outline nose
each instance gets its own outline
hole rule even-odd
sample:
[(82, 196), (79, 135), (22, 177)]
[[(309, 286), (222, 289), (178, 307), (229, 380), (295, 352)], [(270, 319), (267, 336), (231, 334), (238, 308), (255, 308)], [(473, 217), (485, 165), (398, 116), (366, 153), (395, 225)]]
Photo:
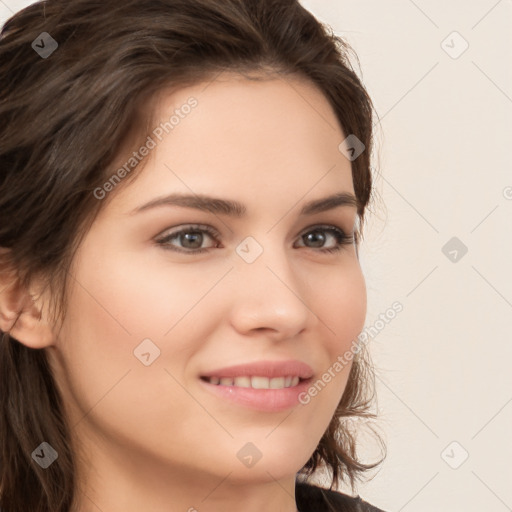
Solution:
[(235, 260), (235, 268), (231, 276), (233, 284), (233, 299), (230, 312), (232, 326), (241, 334), (248, 335), (254, 332), (262, 333), (275, 340), (295, 338), (305, 329), (313, 327), (319, 320), (313, 310), (314, 305), (308, 304), (307, 289), (306, 283), (294, 269), (293, 264), (286, 255), (284, 248), (272, 250), (266, 248), (260, 256), (253, 263), (248, 263), (242, 259)]

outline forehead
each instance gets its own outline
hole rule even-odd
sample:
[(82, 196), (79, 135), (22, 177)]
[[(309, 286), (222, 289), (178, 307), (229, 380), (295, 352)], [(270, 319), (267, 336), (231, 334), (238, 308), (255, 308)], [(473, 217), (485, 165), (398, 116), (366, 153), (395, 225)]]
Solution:
[(353, 193), (351, 162), (340, 152), (339, 146), (345, 137), (334, 112), (327, 99), (316, 86), (303, 78), (295, 76), (276, 76), (262, 80), (253, 80), (231, 73), (223, 73), (212, 80), (166, 93), (162, 91), (152, 104), (154, 111), (154, 127), (150, 135), (155, 144), (138, 178), (121, 193), (122, 201), (134, 206), (164, 193), (179, 192), (191, 194), (206, 194), (236, 199), (248, 205), (249, 212), (259, 204), (295, 203), (305, 196), (306, 200), (341, 191)]

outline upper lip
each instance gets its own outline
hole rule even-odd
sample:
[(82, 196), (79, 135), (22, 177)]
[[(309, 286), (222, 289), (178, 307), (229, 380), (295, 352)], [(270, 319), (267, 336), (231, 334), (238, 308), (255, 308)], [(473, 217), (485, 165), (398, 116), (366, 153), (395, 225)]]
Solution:
[(307, 364), (297, 360), (275, 361), (266, 360), (249, 363), (236, 365), (217, 369), (201, 374), (201, 377), (230, 377), (232, 378), (240, 376), (259, 376), (271, 378), (285, 376), (297, 376), (302, 379), (308, 379), (312, 377), (314, 373), (311, 367)]

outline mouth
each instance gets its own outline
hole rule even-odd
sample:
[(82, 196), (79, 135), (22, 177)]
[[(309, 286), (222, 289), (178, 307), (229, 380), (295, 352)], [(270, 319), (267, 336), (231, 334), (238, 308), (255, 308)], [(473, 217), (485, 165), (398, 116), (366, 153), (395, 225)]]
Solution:
[(200, 376), (200, 380), (206, 391), (225, 403), (227, 402), (237, 406), (265, 412), (277, 412), (286, 410), (299, 404), (299, 395), (304, 392), (309, 386), (314, 374), (312, 368), (305, 363), (294, 360), (287, 361), (262, 361), (222, 368), (208, 372)]

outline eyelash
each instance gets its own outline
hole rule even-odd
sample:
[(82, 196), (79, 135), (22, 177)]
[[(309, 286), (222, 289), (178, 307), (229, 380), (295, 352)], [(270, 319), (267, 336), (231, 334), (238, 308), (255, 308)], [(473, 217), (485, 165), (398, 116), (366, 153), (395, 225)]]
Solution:
[[(216, 241), (220, 234), (215, 230), (207, 226), (197, 225), (189, 225), (179, 230), (173, 232), (155, 240), (157, 244), (166, 250), (187, 254), (197, 254), (206, 252), (216, 247), (193, 249), (178, 249), (170, 245), (169, 241), (174, 239), (185, 233), (207, 233), (210, 237)], [(354, 243), (354, 235), (346, 235), (344, 231), (332, 225), (319, 225), (310, 227), (307, 231), (302, 233), (301, 237), (315, 231), (322, 231), (330, 233), (337, 238), (337, 242), (336, 247), (324, 249), (320, 248), (317, 252), (328, 253), (335, 253), (341, 250), (343, 245), (350, 245)], [(315, 248), (310, 248), (314, 250)]]

